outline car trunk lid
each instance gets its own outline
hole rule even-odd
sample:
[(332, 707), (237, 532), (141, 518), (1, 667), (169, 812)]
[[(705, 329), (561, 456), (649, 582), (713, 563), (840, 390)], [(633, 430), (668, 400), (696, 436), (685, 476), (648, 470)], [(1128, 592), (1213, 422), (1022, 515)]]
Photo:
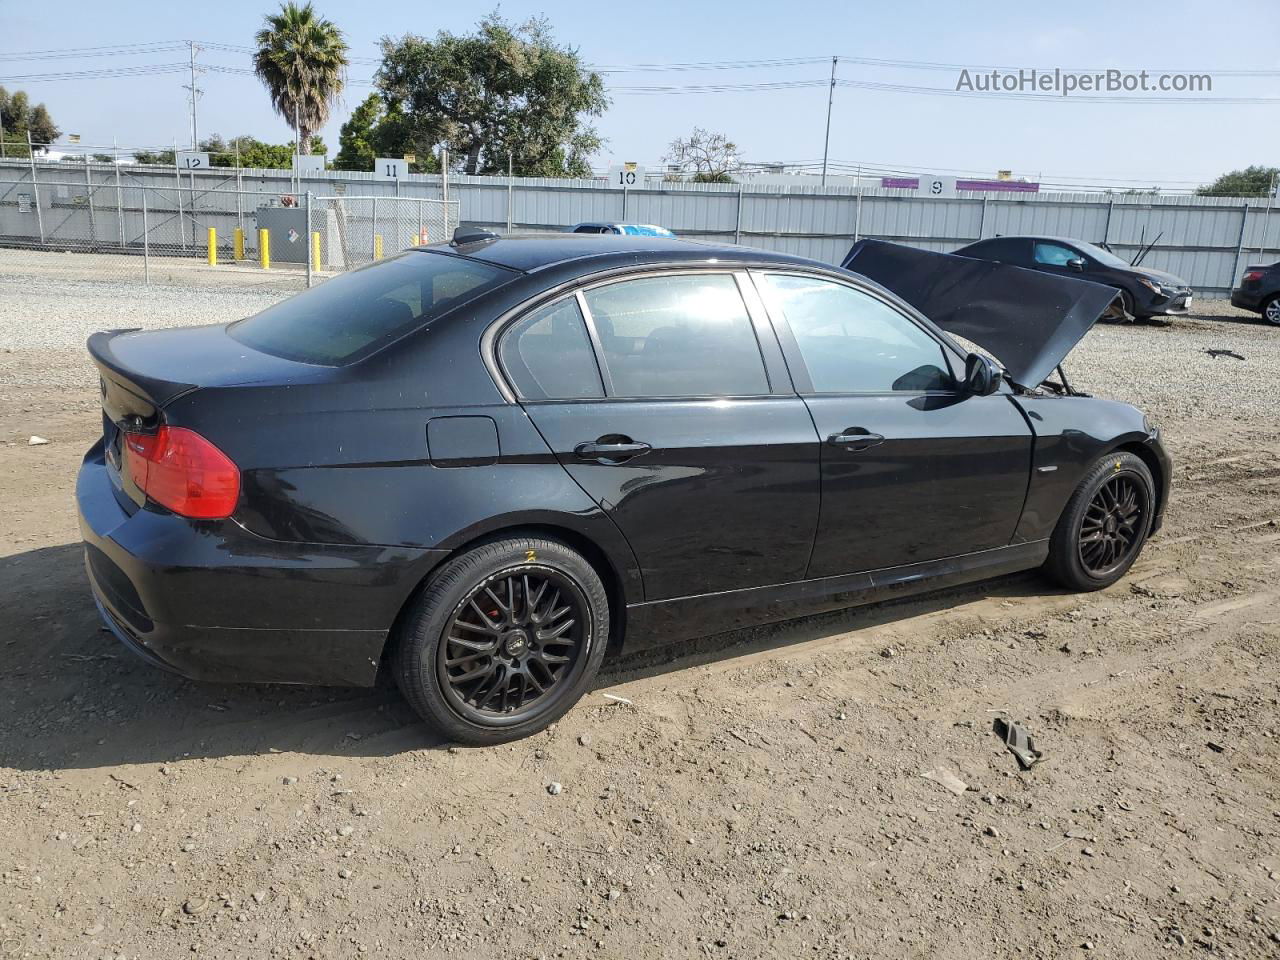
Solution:
[(200, 389), (288, 381), (314, 369), (308, 365), (262, 353), (230, 337), (224, 325), (145, 331), (132, 329), (97, 332), (89, 338), (87, 348), (100, 373), (100, 391), (103, 413), (104, 456), (117, 497), (126, 508), (135, 508), (146, 502), (145, 494), (122, 472), (124, 432), (155, 430), (165, 419), (162, 410), (176, 399)]

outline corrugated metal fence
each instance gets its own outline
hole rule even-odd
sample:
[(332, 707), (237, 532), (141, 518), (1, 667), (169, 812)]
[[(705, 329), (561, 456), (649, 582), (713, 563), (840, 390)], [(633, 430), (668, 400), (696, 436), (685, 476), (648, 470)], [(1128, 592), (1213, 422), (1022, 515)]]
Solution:
[(188, 209), (196, 209), (205, 190), (235, 190), (249, 207), (236, 215), (252, 218), (257, 204), (278, 205), (281, 197), (309, 191), (316, 195), (399, 196), (459, 200), (463, 223), (519, 231), (550, 231), (592, 220), (661, 224), (686, 237), (747, 244), (838, 263), (856, 238), (874, 237), (946, 252), (983, 237), (1025, 233), (1072, 237), (1107, 245), (1128, 260), (1144, 242), (1159, 241), (1143, 263), (1182, 276), (1204, 296), (1225, 296), (1246, 264), (1280, 257), (1280, 210), (1266, 200), (1082, 194), (962, 194), (954, 198), (923, 198), (904, 191), (739, 184), (650, 183), (647, 189), (620, 191), (600, 181), (491, 177), (449, 177), (412, 175), (399, 181), (376, 179), (372, 173), (328, 172), (296, 181), (288, 171), (220, 168), (192, 173), (171, 168), (47, 162), (0, 161), (0, 245), (40, 245), (39, 212), (56, 215), (59, 222), (85, 220), (67, 230), (108, 243), (120, 232), (93, 198), (124, 194), (130, 185), (170, 188), (185, 196)]

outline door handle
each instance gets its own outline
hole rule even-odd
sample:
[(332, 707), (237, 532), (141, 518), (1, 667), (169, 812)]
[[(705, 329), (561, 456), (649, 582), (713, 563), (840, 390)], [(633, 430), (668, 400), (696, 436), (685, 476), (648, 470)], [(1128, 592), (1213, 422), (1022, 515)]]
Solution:
[(580, 443), (574, 448), (575, 455), (582, 459), (606, 462), (617, 462), (645, 454), (653, 448), (647, 443), (633, 441), (628, 438), (591, 441)]
[(864, 428), (850, 428), (840, 434), (833, 434), (828, 437), (828, 442), (851, 452), (858, 452), (875, 446), (885, 441), (884, 435), (866, 432)]

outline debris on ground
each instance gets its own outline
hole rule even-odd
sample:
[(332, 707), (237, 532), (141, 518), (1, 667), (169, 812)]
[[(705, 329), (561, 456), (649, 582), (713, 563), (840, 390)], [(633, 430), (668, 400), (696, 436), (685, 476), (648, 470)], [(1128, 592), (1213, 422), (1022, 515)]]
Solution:
[(1243, 361), (1246, 359), (1244, 356), (1231, 350), (1225, 349), (1210, 348), (1204, 351), (1213, 358), (1224, 357), (1228, 357)]
[(921, 772), (921, 776), (937, 783), (945, 789), (957, 795), (963, 795), (969, 786), (952, 770), (947, 766), (940, 764)]
[(1008, 749), (1017, 759), (1023, 770), (1029, 769), (1042, 758), (1043, 753), (1035, 747), (1033, 739), (1023, 726), (1013, 721), (998, 717), (993, 721), (993, 730), (1002, 740)]

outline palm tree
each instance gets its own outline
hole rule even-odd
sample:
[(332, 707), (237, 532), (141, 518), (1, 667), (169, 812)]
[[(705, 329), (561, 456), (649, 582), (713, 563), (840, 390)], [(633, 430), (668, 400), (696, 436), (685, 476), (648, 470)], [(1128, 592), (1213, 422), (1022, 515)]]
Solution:
[(311, 136), (328, 122), (331, 105), (343, 89), (346, 76), (348, 46), (340, 30), (330, 21), (316, 15), (310, 2), (300, 7), (291, 1), (282, 4), (280, 12), (266, 16), (264, 28), (256, 34), (257, 49), (254, 55), (254, 70), (269, 92), (273, 107), (294, 130), (301, 154), (311, 154)]

